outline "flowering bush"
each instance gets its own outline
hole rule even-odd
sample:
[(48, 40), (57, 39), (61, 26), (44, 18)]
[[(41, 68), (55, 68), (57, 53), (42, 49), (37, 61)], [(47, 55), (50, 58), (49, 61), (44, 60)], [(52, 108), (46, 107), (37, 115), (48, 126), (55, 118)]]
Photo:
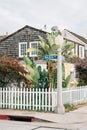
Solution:
[(1, 57), (0, 60), (0, 87), (5, 87), (10, 84), (13, 83), (21, 84), (19, 83), (22, 81), (23, 81), (27, 84), (30, 84), (30, 81), (27, 79), (26, 79), (25, 75), (30, 73), (28, 72), (27, 71), (24, 67), (25, 66), (22, 66), (18, 60), (15, 60), (11, 58), (4, 56), (5, 57)]
[(80, 59), (76, 65), (75, 64), (76, 72), (76, 77), (78, 80), (78, 86), (80, 86), (87, 85), (87, 59)]

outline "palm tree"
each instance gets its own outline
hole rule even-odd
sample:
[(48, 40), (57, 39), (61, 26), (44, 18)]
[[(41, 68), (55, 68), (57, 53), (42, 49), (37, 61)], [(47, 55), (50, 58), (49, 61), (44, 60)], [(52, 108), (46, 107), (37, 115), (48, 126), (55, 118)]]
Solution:
[[(55, 34), (55, 32), (50, 33), (52, 34), (47, 34), (47, 39), (42, 38), (44, 37), (39, 36), (40, 41), (40, 45), (36, 48), (31, 48), (27, 49), (26, 53), (28, 53), (32, 51), (37, 51), (38, 53), (38, 57), (40, 58), (44, 58), (45, 55), (57, 55), (57, 48), (58, 48), (55, 42), (55, 38), (57, 35), (61, 35), (60, 31), (58, 30)], [(52, 88), (53, 87), (52, 78), (52, 73), (55, 69), (56, 65), (54, 64), (57, 63), (53, 60), (47, 60), (47, 66), (49, 78), (49, 88)], [(70, 51), (74, 48), (74, 44), (68, 43), (65, 42), (67, 41), (64, 41), (62, 49), (62, 54), (65, 58), (65, 59), (69, 57), (67, 56), (71, 57), (72, 53), (72, 51)]]
[(73, 53), (72, 49), (74, 48), (74, 43), (70, 42), (68, 42), (65, 40), (64, 40), (62, 48), (62, 54), (65, 58), (67, 61), (67, 59), (72, 57), (75, 56)]
[[(38, 51), (38, 56), (40, 59), (44, 58), (45, 55), (53, 55), (54, 53), (54, 56), (57, 51), (57, 45), (55, 43), (55, 36), (52, 34), (47, 34), (47, 39), (45, 39), (39, 36), (40, 42), (40, 46), (37, 47), (39, 48), (29, 48), (27, 51), (27, 53), (33, 51)], [(56, 61), (48, 60), (47, 61), (47, 66), (49, 78), (49, 87), (52, 88), (52, 81), (51, 78), (52, 80), (51, 76), (53, 76), (51, 74), (53, 70), (53, 63)]]
[(39, 46), (34, 48), (28, 48), (26, 52), (27, 53), (28, 53), (32, 51), (37, 51), (38, 52), (38, 56), (39, 58), (43, 58), (45, 56), (43, 55), (48, 55), (55, 54), (57, 51), (57, 45), (55, 43), (55, 36), (52, 34), (47, 34), (47, 39), (42, 38), (44, 37), (39, 36), (40, 42), (39, 41)]
[(31, 61), (28, 57), (24, 57), (24, 63), (25, 69), (30, 73), (23, 76), (27, 77), (25, 78), (28, 79), (31, 83), (31, 85), (37, 86), (38, 85), (39, 73), (37, 68), (33, 61)]

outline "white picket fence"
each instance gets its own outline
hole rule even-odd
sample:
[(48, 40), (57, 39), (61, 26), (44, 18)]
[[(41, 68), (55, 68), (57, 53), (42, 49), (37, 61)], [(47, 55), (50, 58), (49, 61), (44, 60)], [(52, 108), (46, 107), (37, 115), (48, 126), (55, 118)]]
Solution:
[[(30, 90), (26, 88), (22, 89), (24, 88), (20, 88), (14, 87), (16, 88), (0, 88), (0, 108), (5, 108), (18, 109), (31, 110), (48, 111), (54, 111), (57, 104), (57, 91), (53, 89), (52, 90), (48, 89), (50, 90), (44, 89), (46, 90), (42, 89), (43, 90), (39, 89), (33, 90), (35, 89), (30, 89)], [(82, 87), (72, 88), (63, 89), (63, 104), (77, 104), (85, 102), (87, 102), (87, 86)]]

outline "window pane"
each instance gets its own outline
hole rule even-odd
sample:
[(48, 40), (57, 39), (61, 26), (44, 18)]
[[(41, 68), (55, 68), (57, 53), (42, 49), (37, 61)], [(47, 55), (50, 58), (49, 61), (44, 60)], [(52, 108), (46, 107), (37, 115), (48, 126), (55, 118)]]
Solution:
[(19, 57), (24, 57), (22, 56), (26, 55), (27, 43), (25, 42), (21, 43), (23, 42), (19, 43)]
[(21, 55), (25, 55), (26, 53), (26, 44), (21, 44)]
[(33, 43), (32, 42), (31, 47), (37, 47), (37, 43)]
[[(30, 45), (31, 48), (39, 46), (38, 45), (38, 40), (37, 42), (33, 41), (35, 42), (31, 42)], [(38, 54), (39, 53), (35, 51), (31, 51), (33, 52), (30, 52), (30, 56), (37, 56)]]

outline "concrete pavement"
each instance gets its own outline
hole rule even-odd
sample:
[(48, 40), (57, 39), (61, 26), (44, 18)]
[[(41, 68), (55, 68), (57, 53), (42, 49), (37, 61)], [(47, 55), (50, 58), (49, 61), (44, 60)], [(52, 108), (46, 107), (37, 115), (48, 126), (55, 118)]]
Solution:
[[(60, 127), (60, 130), (87, 130), (87, 106), (83, 106), (85, 107), (82, 107), (76, 110), (63, 114), (64, 115), (54, 113), (38, 112), (28, 111), (18, 110), (0, 109), (0, 114), (14, 115), (27, 116), (34, 116), (36, 120), (33, 122), (26, 122), (25, 124), (30, 125), (32, 127), (32, 130), (36, 129), (37, 130), (49, 130), (49, 129), (51, 130), (51, 128), (48, 127), (52, 127), (52, 129), (53, 130), (56, 128), (58, 130)], [(12, 125), (12, 121), (10, 121), (11, 123)], [(34, 126), (37, 128), (33, 128)], [(24, 130), (28, 130), (26, 129), (28, 128), (24, 129)], [(22, 124), (24, 124), (24, 123), (23, 121)], [(1, 124), (0, 126), (1, 128)], [(10, 128), (8, 129), (10, 130)], [(27, 129), (29, 130), (29, 128)], [(11, 130), (13, 130), (12, 128)]]

